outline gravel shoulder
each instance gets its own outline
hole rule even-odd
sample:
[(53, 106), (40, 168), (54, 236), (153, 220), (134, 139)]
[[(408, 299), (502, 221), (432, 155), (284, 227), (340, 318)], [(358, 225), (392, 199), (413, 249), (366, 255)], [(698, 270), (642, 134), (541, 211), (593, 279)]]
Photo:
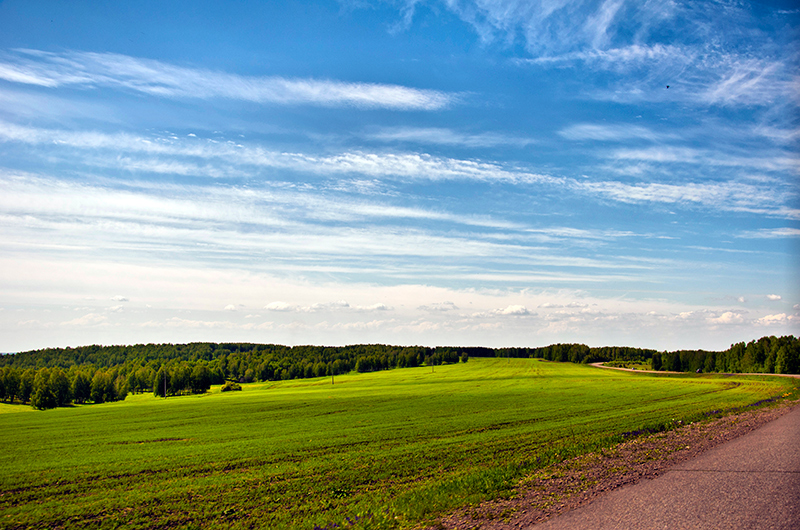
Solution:
[(608, 449), (574, 458), (534, 473), (521, 481), (512, 498), (485, 502), (460, 509), (441, 518), (432, 529), (509, 530), (529, 527), (586, 504), (599, 496), (625, 486), (658, 476), (677, 464), (695, 457), (712, 448), (746, 434), (787, 413), (800, 404), (794, 402), (785, 402), (766, 408), (744, 411), (710, 421), (689, 424), (673, 430), (640, 437)]

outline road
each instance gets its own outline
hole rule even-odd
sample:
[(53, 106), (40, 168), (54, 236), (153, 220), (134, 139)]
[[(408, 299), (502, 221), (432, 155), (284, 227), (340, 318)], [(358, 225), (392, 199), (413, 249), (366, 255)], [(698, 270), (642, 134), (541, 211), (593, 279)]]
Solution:
[(800, 530), (800, 405), (788, 414), (742, 437), (710, 450), (696, 458), (678, 465), (660, 477), (617, 490), (585, 506), (529, 528), (536, 530), (683, 530), (725, 529), (730, 530)]
[[(651, 370), (645, 370), (617, 367), (606, 366), (604, 362), (597, 362), (595, 363), (590, 363), (590, 365), (595, 367), (612, 370), (616, 370), (640, 373), (676, 374), (682, 374), (689, 375), (694, 372), (685, 372), (665, 371), (661, 370), (657, 371)], [(710, 374), (717, 375), (744, 376), (772, 376), (796, 378), (800, 378), (800, 374), (785, 374), (763, 373), (728, 373), (710, 372)]]

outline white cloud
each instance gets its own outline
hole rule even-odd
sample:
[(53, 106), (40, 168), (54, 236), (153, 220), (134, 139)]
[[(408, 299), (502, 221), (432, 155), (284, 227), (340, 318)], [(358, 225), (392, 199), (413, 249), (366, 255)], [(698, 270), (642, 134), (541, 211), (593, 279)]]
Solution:
[(598, 48), (605, 47), (611, 39), (610, 33), (619, 12), (625, 4), (625, 0), (605, 0), (600, 7), (598, 11), (589, 15), (585, 24), (584, 28), (593, 47)]
[(496, 309), (486, 312), (477, 313), (473, 314), (473, 317), (478, 318), (483, 318), (489, 316), (535, 316), (537, 313), (532, 313), (523, 305), (512, 304), (504, 308)]
[(140, 324), (141, 328), (171, 328), (208, 329), (247, 329), (251, 326), (245, 325), (241, 325), (226, 321), (209, 321), (189, 319), (185, 319), (177, 317), (173, 317), (162, 321), (151, 320)]
[[(203, 175), (218, 179), (227, 175), (238, 176), (251, 173), (254, 168), (271, 168), (333, 176), (356, 175), (380, 178), (395, 178), (411, 180), (454, 180), (497, 181), (521, 184), (545, 183), (560, 184), (562, 179), (505, 166), (497, 162), (440, 157), (424, 153), (381, 153), (354, 151), (325, 156), (272, 151), (259, 146), (215, 142), (193, 138), (156, 137), (151, 138), (121, 133), (78, 132), (20, 126), (0, 121), (0, 141), (9, 141), (53, 148), (70, 147), (98, 153), (98, 156), (80, 158), (80, 163), (104, 167), (120, 167), (122, 152), (131, 157), (122, 160), (127, 170), (188, 175)], [(205, 164), (197, 164), (196, 159), (205, 160)], [(64, 156), (74, 156), (69, 149)], [(153, 159), (141, 156), (162, 157)]]
[(785, 323), (790, 320), (795, 318), (791, 316), (787, 316), (784, 312), (779, 314), (767, 315), (754, 321), (756, 324), (766, 326)]
[(800, 237), (800, 229), (785, 227), (780, 228), (770, 229), (761, 229), (753, 231), (746, 231), (736, 235), (738, 237), (742, 238), (763, 239), (790, 238), (796, 237)]
[(781, 62), (762, 59), (741, 58), (725, 56), (718, 67), (720, 71), (717, 78), (701, 91), (697, 95), (698, 100), (712, 105), (730, 105), (741, 104), (745, 105), (774, 103), (780, 97), (791, 97), (792, 93), (796, 91), (798, 83), (797, 78), (792, 78), (783, 71), (788, 67)]
[(370, 312), (375, 311), (387, 311), (392, 310), (392, 307), (382, 303), (378, 303), (367, 306), (354, 306), (354, 309), (358, 311)]
[(15, 324), (18, 329), (39, 329), (48, 328), (52, 327), (52, 323), (43, 322), (36, 319), (31, 319), (33, 320), (20, 321)]
[(741, 314), (734, 312), (725, 312), (717, 317), (711, 317), (708, 319), (710, 323), (717, 324), (741, 324), (744, 320)]
[(728, 154), (720, 154), (709, 150), (686, 147), (666, 146), (661, 145), (641, 148), (634, 148), (618, 149), (610, 152), (606, 157), (618, 160), (628, 160), (667, 164), (685, 164), (745, 168), (753, 168), (766, 171), (785, 171), (800, 168), (800, 163), (788, 153), (784, 152), (779, 156), (735, 156)]
[(565, 138), (572, 140), (588, 140), (611, 141), (615, 142), (639, 139), (653, 141), (672, 137), (672, 135), (665, 135), (661, 133), (656, 133), (648, 128), (636, 125), (621, 124), (613, 125), (596, 124), (583, 123), (573, 125), (558, 131), (558, 134)]
[(122, 302), (126, 302), (130, 300), (126, 297), (119, 295), (117, 295), (111, 298), (112, 301)]
[(642, 101), (670, 102), (677, 101), (690, 104), (724, 106), (783, 105), (797, 100), (798, 77), (793, 74), (792, 61), (776, 53), (776, 43), (747, 41), (743, 46), (759, 50), (757, 58), (747, 52), (741, 53), (737, 46), (701, 45), (694, 43), (664, 45), (660, 44), (631, 43), (609, 48), (586, 47), (577, 51), (542, 55), (529, 59), (518, 59), (519, 64), (560, 67), (582, 62), (590, 74), (595, 70), (611, 71), (620, 75), (610, 89), (603, 91), (585, 92), (582, 96), (629, 104)]
[(759, 187), (738, 182), (720, 182), (673, 184), (655, 183), (631, 184), (614, 181), (602, 182), (576, 182), (574, 187), (591, 193), (605, 196), (612, 200), (631, 203), (644, 202), (671, 204), (692, 204), (722, 210), (759, 213), (789, 218), (797, 217), (797, 212), (780, 206), (782, 200), (780, 192), (774, 189)]
[(281, 312), (285, 312), (294, 311), (296, 307), (282, 301), (274, 301), (264, 306), (264, 309), (271, 311)]
[(371, 331), (381, 329), (394, 324), (395, 320), (374, 320), (367, 322), (341, 322), (331, 325), (326, 322), (317, 327), (333, 330), (356, 331)]
[(269, 311), (285, 312), (310, 313), (331, 312), (335, 313), (344, 311), (365, 312), (386, 311), (391, 310), (391, 307), (382, 303), (378, 303), (364, 306), (360, 305), (353, 305), (343, 300), (324, 303), (316, 303), (309, 305), (294, 305), (279, 301), (273, 302), (263, 307)]
[(658, 27), (674, 17), (675, 6), (671, 3), (633, 2), (622, 0), (606, 0), (599, 2), (591, 2), (584, 0), (568, 0), (531, 2), (524, 0), (486, 1), (452, 0), (445, 3), (447, 7), (472, 26), (485, 43), (499, 40), (510, 45), (521, 37), (530, 53), (536, 55), (568, 52), (575, 49), (604, 48), (623, 39), (626, 35), (634, 31), (638, 41), (645, 39), (651, 26)]
[(663, 45), (658, 43), (653, 45), (641, 44), (634, 44), (604, 49), (586, 49), (579, 51), (550, 55), (544, 55), (530, 59), (520, 59), (516, 61), (521, 64), (556, 65), (564, 63), (581, 62), (598, 65), (605, 69), (627, 69), (651, 62), (659, 62), (671, 65), (676, 64), (687, 65), (693, 61), (695, 53), (691, 49), (676, 45)]
[(0, 78), (10, 82), (36, 85), (51, 88), (69, 86), (85, 89), (108, 87), (122, 89), (166, 98), (219, 98), (234, 99), (264, 104), (342, 106), (361, 108), (384, 108), (396, 110), (436, 110), (448, 107), (458, 101), (458, 96), (433, 90), (418, 89), (395, 85), (312, 79), (289, 79), (281, 77), (253, 77), (171, 65), (158, 61), (111, 53), (72, 52), (54, 53), (32, 50), (19, 50), (14, 54), (7, 54), (0, 63)]
[(300, 311), (307, 312), (328, 311), (332, 311), (348, 309), (351, 307), (349, 303), (343, 300), (339, 300), (339, 301), (323, 303), (316, 303), (306, 307), (301, 307), (297, 309)]
[[(247, 224), (275, 228), (298, 228), (306, 222), (333, 221), (360, 221), (372, 218), (430, 220), (493, 228), (520, 229), (524, 226), (486, 216), (459, 215), (446, 212), (335, 197), (328, 197), (323, 193), (313, 195), (296, 191), (277, 191), (273, 189), (233, 188), (222, 189), (213, 186), (191, 185), (171, 187), (130, 186), (125, 190), (79, 184), (27, 175), (3, 175), (0, 170), (0, 180), (6, 192), (0, 199), (0, 214), (35, 216), (41, 223), (46, 219), (56, 220), (63, 225), (69, 219), (78, 217), (108, 222), (162, 224), (175, 228), (196, 229), (224, 225), (238, 225), (245, 219)], [(59, 189), (57, 196), (49, 193), (54, 189)], [(301, 217), (293, 221), (290, 216)]]
[[(25, 313), (24, 320), (39, 320), (41, 330), (58, 330), (58, 335), (30, 334), (16, 340), (29, 341), (22, 349), (46, 346), (48, 342), (79, 344), (106, 343), (221, 341), (231, 340), (265, 342), (263, 331), (270, 331), (268, 341), (283, 344), (348, 344), (370, 341), (398, 344), (481, 344), (497, 346), (582, 342), (592, 345), (638, 344), (643, 347), (725, 349), (731, 342), (731, 328), (744, 340), (757, 337), (761, 324), (794, 325), (798, 320), (768, 318), (760, 323), (735, 309), (693, 305), (653, 298), (654, 293), (638, 298), (616, 297), (606, 298), (571, 289), (458, 289), (408, 283), (392, 286), (329, 280), (315, 281), (274, 276), (274, 271), (255, 271), (192, 263), (135, 265), (112, 260), (64, 258), (49, 267), (39, 259), (0, 258), (0, 271), (19, 271), (14, 281), (19, 293), (4, 286), (6, 304), (17, 308), (21, 300), (40, 305), (58, 300), (52, 316), (32, 309)], [(108, 299), (102, 293), (115, 289), (128, 292), (137, 291), (137, 299), (147, 300), (153, 307), (145, 312), (127, 311), (120, 313), (73, 312), (74, 302), (63, 310), (61, 300), (75, 300), (73, 293), (97, 293), (95, 300)], [(267, 322), (252, 314), (246, 319), (221, 318), (219, 310), (232, 299), (249, 307), (263, 307), (265, 300), (283, 301), (275, 305), (292, 311), (269, 311)], [(392, 313), (360, 313), (356, 308), (379, 309), (370, 300), (391, 300)], [(23, 320), (17, 310), (0, 313), (0, 324), (14, 330), (18, 320)], [(419, 301), (444, 300), (426, 305), (459, 309), (421, 312)], [(313, 300), (328, 300), (341, 309), (322, 310), (326, 303), (314, 304)], [(530, 308), (550, 305), (540, 310), (538, 318)], [(63, 321), (72, 321), (70, 326), (58, 325)], [(75, 319), (88, 313), (94, 317)]]
[(124, 306), (122, 305), (117, 305), (108, 308), (108, 311), (113, 312), (123, 312), (124, 310)]
[(528, 309), (524, 306), (520, 305), (510, 305), (505, 308), (495, 312), (500, 315), (529, 315), (531, 314)]
[(81, 317), (60, 323), (63, 326), (77, 327), (90, 326), (99, 326), (107, 323), (108, 317), (94, 313), (90, 313)]
[(409, 142), (429, 144), (454, 145), (477, 148), (482, 147), (493, 147), (503, 145), (522, 147), (535, 143), (531, 138), (514, 137), (503, 134), (488, 132), (472, 134), (455, 131), (447, 128), (432, 128), (398, 127), (396, 128), (385, 128), (376, 132), (364, 134), (365, 138), (386, 142)]
[(237, 309), (237, 307), (233, 304), (229, 304), (224, 307), (225, 312), (226, 311), (236, 311)]
[(768, 294), (770, 295), (766, 295), (766, 297), (768, 300), (775, 301), (781, 300), (783, 298), (779, 295), (775, 294)]
[(453, 302), (447, 301), (445, 302), (439, 302), (420, 306), (417, 308), (424, 311), (435, 312), (444, 312), (451, 311), (459, 309)]
[[(251, 172), (260, 167), (303, 172), (331, 177), (364, 176), (374, 179), (425, 180), (466, 180), (490, 182), (505, 182), (518, 185), (552, 186), (554, 190), (573, 190), (623, 202), (693, 203), (716, 209), (762, 213), (789, 218), (800, 218), (800, 210), (785, 207), (786, 193), (772, 185), (732, 181), (708, 182), (628, 184), (624, 182), (575, 180), (549, 176), (494, 162), (439, 157), (421, 153), (370, 153), (357, 151), (324, 156), (266, 151), (258, 146), (237, 147), (188, 138), (174, 140), (88, 132), (78, 133), (48, 129), (38, 129), (0, 123), (0, 139), (36, 145), (58, 146), (73, 163), (99, 164), (114, 168), (120, 164), (120, 150), (129, 152), (139, 163), (126, 163), (128, 168), (146, 167), (149, 172), (156, 167), (168, 173), (205, 175), (217, 178)], [(293, 192), (288, 189), (264, 191), (248, 189), (239, 193), (241, 200), (302, 201), (310, 206), (306, 211), (350, 219), (355, 214), (390, 217), (423, 218), (483, 226), (511, 227), (511, 223), (480, 216), (460, 215), (413, 208), (353, 202), (345, 208), (317, 196)], [(692, 148), (656, 147), (648, 149), (619, 149), (606, 156), (619, 161), (646, 161), (656, 163), (686, 163), (785, 170), (798, 164), (789, 157), (727, 157)], [(74, 160), (75, 150), (65, 146), (91, 151), (96, 155)], [(137, 159), (140, 155), (170, 158), (156, 161)], [(164, 200), (159, 197), (152, 197), (147, 200), (154, 205)], [(183, 161), (187, 158), (206, 160), (204, 164)], [(130, 192), (116, 192), (123, 203)], [(271, 223), (281, 223), (280, 215), (271, 216)], [(227, 211), (227, 216), (238, 215), (237, 211)], [(262, 207), (257, 215), (263, 218), (265, 211)], [(186, 201), (186, 208), (199, 209)], [(238, 193), (236, 189), (229, 189), (224, 193)], [(793, 235), (792, 231), (775, 234)]]
[(539, 305), (538, 308), (548, 309), (552, 309), (575, 308), (584, 309), (589, 307), (589, 305), (584, 303), (578, 302), (570, 302), (566, 304), (562, 304), (550, 302), (546, 302)]

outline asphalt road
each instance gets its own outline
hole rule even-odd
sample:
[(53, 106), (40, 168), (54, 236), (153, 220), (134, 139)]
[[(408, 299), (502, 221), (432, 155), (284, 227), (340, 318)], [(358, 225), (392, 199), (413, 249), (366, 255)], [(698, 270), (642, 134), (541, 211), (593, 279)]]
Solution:
[(657, 530), (705, 529), (748, 530), (800, 530), (800, 406), (793, 411), (751, 433), (710, 450), (696, 458), (678, 465), (660, 477), (615, 491), (583, 507), (532, 527), (536, 530)]

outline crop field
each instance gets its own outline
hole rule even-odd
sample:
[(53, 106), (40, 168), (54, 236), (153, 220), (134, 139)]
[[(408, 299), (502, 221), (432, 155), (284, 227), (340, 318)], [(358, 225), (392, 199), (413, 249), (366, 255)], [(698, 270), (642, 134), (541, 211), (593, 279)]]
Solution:
[(410, 528), (447, 509), (486, 498), (512, 494), (515, 483), (527, 473), (560, 459), (620, 442), (628, 432), (697, 419), (715, 411), (745, 406), (774, 396), (798, 395), (798, 380), (773, 377), (643, 374), (531, 359), (471, 359), (466, 363), (337, 376), (334, 384), (326, 378), (243, 385), (244, 391), (220, 393), (218, 386), (205, 395), (157, 399), (151, 394), (130, 396), (123, 402), (36, 411), (26, 406), (0, 405), (0, 528), (290, 528)]

